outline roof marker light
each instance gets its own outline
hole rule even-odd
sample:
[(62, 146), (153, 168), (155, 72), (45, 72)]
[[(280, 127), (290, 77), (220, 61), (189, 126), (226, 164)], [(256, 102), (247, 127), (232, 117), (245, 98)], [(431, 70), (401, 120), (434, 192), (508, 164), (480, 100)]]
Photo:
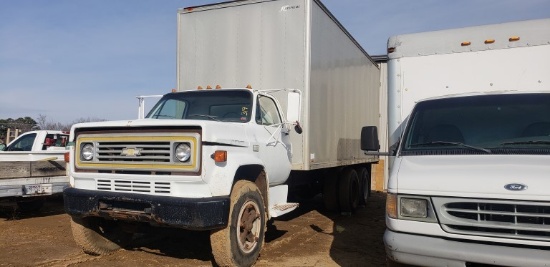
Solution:
[(204, 88), (202, 86), (198, 86), (197, 88), (198, 90), (202, 90)]
[(488, 39), (483, 42), (486, 44), (491, 44), (495, 42), (495, 40), (493, 39)]
[(252, 89), (252, 87), (249, 83), (246, 87), (248, 89)]
[(171, 90), (172, 93), (174, 93), (178, 91), (174, 88), (172, 89)]
[(520, 39), (520, 37), (518, 36), (512, 36), (509, 38), (509, 42), (519, 41)]
[(216, 85), (215, 89), (221, 89), (223, 88), (219, 85)]
[(213, 88), (209, 85), (205, 88), (207, 89), (211, 89)]
[(463, 41), (461, 44), (461, 46), (467, 46), (471, 45), (471, 42), (469, 41)]

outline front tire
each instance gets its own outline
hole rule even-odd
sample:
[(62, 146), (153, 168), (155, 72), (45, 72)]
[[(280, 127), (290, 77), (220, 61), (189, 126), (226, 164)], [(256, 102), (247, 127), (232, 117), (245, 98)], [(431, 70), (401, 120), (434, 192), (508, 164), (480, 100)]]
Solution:
[(123, 231), (119, 226), (116, 221), (111, 221), (96, 217), (86, 217), (82, 218), (76, 217), (72, 217), (71, 226), (75, 242), (82, 248), (85, 253), (92, 255), (104, 255), (109, 254), (120, 249), (130, 241), (132, 234)]
[(360, 188), (359, 203), (361, 205), (366, 205), (371, 194), (371, 179), (370, 174), (367, 168), (365, 167), (361, 167), (357, 169), (357, 173), (358, 175)]
[(220, 266), (252, 266), (256, 261), (263, 246), (266, 226), (266, 214), (264, 202), (261, 192), (253, 182), (241, 180), (234, 185), (231, 195), (230, 213), (228, 226), (224, 229), (212, 231), (210, 236), (212, 251), (215, 261)]

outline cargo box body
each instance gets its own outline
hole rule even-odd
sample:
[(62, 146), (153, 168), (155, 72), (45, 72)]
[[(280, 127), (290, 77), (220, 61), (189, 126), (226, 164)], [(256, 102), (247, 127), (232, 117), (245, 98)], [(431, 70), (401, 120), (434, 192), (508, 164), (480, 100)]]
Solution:
[[(364, 155), (360, 149), (359, 139), (362, 125), (379, 125), (379, 106), (378, 102), (380, 70), (370, 57), (320, 2), (312, 0), (282, 0), (278, 1), (239, 1), (182, 9), (178, 13), (178, 91), (219, 85), (225, 88), (240, 88), (250, 85), (257, 90), (282, 89), (299, 89), (302, 93), (302, 110), (300, 122), (304, 130), (303, 135), (291, 134), (293, 170), (310, 170), (378, 161), (378, 157)], [(286, 94), (274, 92), (282, 107), (286, 111)]]

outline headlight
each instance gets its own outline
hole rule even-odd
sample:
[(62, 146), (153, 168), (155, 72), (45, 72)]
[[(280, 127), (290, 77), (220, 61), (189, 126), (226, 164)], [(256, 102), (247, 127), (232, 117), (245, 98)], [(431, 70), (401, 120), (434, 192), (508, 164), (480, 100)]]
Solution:
[(175, 158), (181, 162), (185, 162), (189, 160), (191, 156), (191, 150), (190, 146), (186, 143), (181, 143), (177, 145), (175, 151)]
[(404, 217), (425, 218), (429, 217), (428, 216), (428, 208), (426, 199), (408, 198), (401, 198), (400, 201), (400, 215)]
[(81, 151), (81, 159), (86, 161), (90, 161), (93, 159), (94, 155), (94, 149), (93, 144), (88, 143), (88, 144), (83, 145)]

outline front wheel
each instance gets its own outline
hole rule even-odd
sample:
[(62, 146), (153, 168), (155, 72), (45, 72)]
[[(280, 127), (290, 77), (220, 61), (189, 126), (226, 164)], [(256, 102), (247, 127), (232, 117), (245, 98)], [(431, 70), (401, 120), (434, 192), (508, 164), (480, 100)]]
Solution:
[(231, 195), (230, 213), (228, 226), (224, 229), (212, 231), (210, 235), (213, 256), (216, 262), (220, 266), (252, 266), (256, 261), (263, 246), (266, 223), (266, 213), (263, 198), (260, 191), (254, 183), (249, 181), (241, 180), (234, 185)]
[(75, 242), (82, 248), (85, 253), (93, 255), (106, 255), (118, 250), (129, 242), (132, 236), (132, 234), (123, 231), (116, 221), (111, 221), (96, 217), (88, 217), (82, 218), (76, 217), (72, 217), (71, 226)]

